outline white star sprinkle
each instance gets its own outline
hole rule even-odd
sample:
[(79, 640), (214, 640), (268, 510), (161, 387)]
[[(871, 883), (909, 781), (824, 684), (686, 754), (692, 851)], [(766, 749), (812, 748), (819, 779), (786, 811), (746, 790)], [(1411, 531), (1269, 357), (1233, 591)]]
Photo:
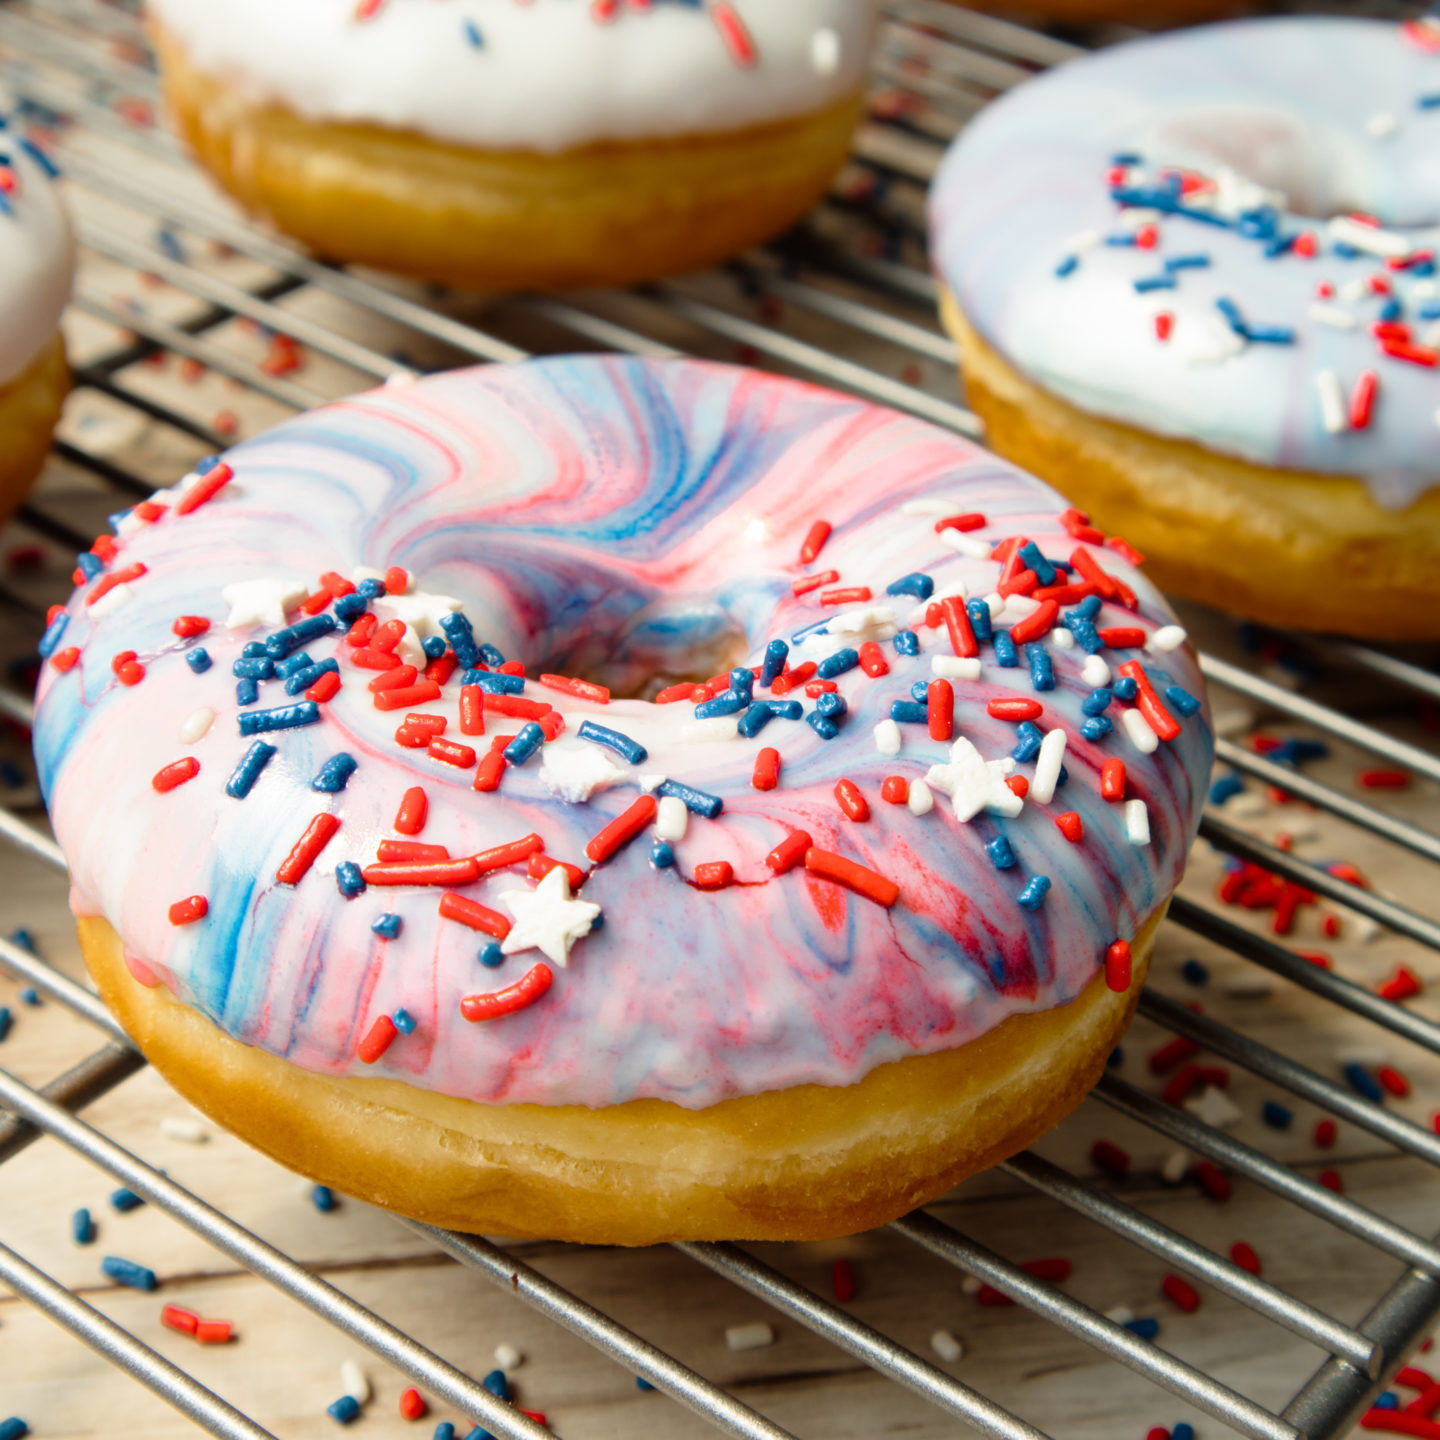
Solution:
[(449, 596), (417, 590), (401, 595), (388, 594), (375, 598), (373, 609), (381, 621), (397, 619), (410, 626), (422, 639), (445, 635), (439, 623), (443, 617), (460, 609), (462, 602)]
[(1003, 816), (1014, 817), (1021, 813), (1023, 802), (1006, 784), (1006, 778), (1015, 768), (1013, 758), (986, 761), (970, 741), (962, 737), (953, 742), (949, 764), (932, 766), (925, 777), (929, 786), (951, 796), (956, 817), (960, 822), (969, 822), (982, 809), (988, 809)]
[(568, 803), (584, 803), (597, 791), (628, 779), (629, 768), (598, 745), (557, 743), (544, 745), (538, 779), (551, 794)]
[(570, 945), (589, 933), (601, 910), (600, 905), (571, 899), (568, 877), (563, 867), (556, 865), (532, 891), (516, 890), (502, 892), (498, 898), (515, 916), (514, 924), (501, 946), (502, 953), (509, 954), (537, 947), (551, 960), (563, 968), (567, 967)]
[(231, 608), (226, 623), (229, 630), (244, 630), (259, 627), (278, 629), (286, 625), (286, 609), (297, 604), (309, 591), (303, 581), (281, 578), (267, 578), (240, 582), (223, 587), (222, 598)]

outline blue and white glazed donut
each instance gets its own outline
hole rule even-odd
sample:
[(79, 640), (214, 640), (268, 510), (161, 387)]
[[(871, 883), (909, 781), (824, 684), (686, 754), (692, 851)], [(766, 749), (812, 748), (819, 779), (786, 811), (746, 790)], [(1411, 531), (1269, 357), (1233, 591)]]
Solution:
[(1163, 584), (1265, 620), (1381, 636), (1440, 636), (1440, 277), (1440, 22), (1301, 17), (1233, 22), (1121, 45), (1055, 69), (985, 109), (944, 159), (931, 199), (932, 248), (948, 321), (960, 339), (967, 389), (999, 448), (1055, 483), (1105, 526), (1122, 526)]

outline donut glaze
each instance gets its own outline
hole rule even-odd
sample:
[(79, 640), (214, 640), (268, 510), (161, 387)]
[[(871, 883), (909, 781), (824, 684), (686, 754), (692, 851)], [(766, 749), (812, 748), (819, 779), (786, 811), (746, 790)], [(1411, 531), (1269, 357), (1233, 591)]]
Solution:
[[(1329, 17), (1285, 17), (1223, 24), (1136, 41), (1066, 64), (985, 108), (946, 155), (931, 195), (932, 252), (938, 273), (980, 335), (1024, 375), (1083, 410), (1273, 468), (1361, 477), (1383, 507), (1405, 507), (1439, 479), (1440, 297), (1432, 253), (1440, 242), (1440, 25)], [(1356, 388), (1368, 371), (1377, 381), (1371, 414), (1356, 420)], [(1363, 212), (1382, 224), (1368, 243), (1349, 212)], [(1376, 336), (1371, 325), (1386, 320), (1409, 328)]]
[[(125, 939), (137, 979), (164, 983), (230, 1035), (322, 1074), (381, 1074), (466, 1100), (600, 1106), (651, 1096), (693, 1107), (806, 1082), (844, 1086), (886, 1061), (957, 1047), (1017, 1013), (1053, 1008), (1080, 994), (1116, 937), (1129, 939), (1175, 887), (1197, 824), (1212, 757), (1208, 712), (1196, 705), (1171, 741), (1141, 753), (1118, 697), (1108, 738), (1080, 737), (1098, 663), (1057, 629), (1037, 644), (1053, 664), (1055, 687), (1036, 696), (1027, 667), (1001, 668), (987, 643), (978, 680), (954, 679), (954, 728), (981, 756), (986, 798), (1021, 809), (1003, 778), (1018, 726), (986, 711), (996, 695), (1040, 700), (1040, 729), (1066, 732), (1068, 777), (1051, 803), (962, 821), (941, 788), (952, 747), (907, 722), (899, 755), (878, 754), (874, 729), (954, 650), (914, 593), (886, 594), (897, 578), (927, 576), (939, 595), (992, 592), (1002, 571), (991, 546), (1022, 534), (1060, 561), (1079, 551), (1134, 591), (1135, 611), (1106, 602), (1095, 625), (1138, 628), (1156, 648), (1100, 651), (1115, 666), (1138, 659), (1155, 685), (1202, 693), (1196, 664), (1164, 605), (1121, 553), (1075, 540), (1050, 489), (965, 440), (905, 416), (790, 380), (702, 362), (580, 357), (471, 369), (383, 388), (302, 416), (226, 453), (233, 478), (186, 515), (175, 512), (211, 484), (195, 477), (121, 519), (104, 575), (76, 594), (47, 630), (35, 736), (39, 770), (81, 914), (105, 916)], [(566, 732), (484, 794), (471, 787), (476, 774), (395, 743), (406, 709), (449, 717), (445, 737), (480, 750), (524, 722), (487, 713), (487, 735), (467, 740), (456, 723), (461, 671), (444, 682), (440, 701), (380, 712), (342, 627), (303, 646), (316, 663), (335, 656), (342, 685), (312, 723), (259, 736), (277, 749), (244, 800), (225, 788), (253, 741), (236, 732), (246, 713), (296, 703), (277, 678), (261, 682), (258, 703), (237, 708), (233, 662), (278, 627), (277, 603), (313, 591), (324, 572), (371, 575), (401, 565), (419, 589), (375, 601), (376, 613), (409, 619), (402, 655), (458, 600), (477, 637), (527, 666), (641, 688), (715, 669), (721, 652), (757, 665), (773, 638), (788, 640), (792, 667), (874, 639), (889, 673), (850, 667), (833, 682), (849, 708), (829, 740), (814, 723), (775, 717), (752, 740), (735, 736), (735, 718), (696, 720), (691, 702), (586, 701), (526, 680), (523, 697), (556, 704)], [(411, 786), (427, 792), (429, 814), (417, 839), (462, 858), (536, 832), (549, 856), (591, 870), (577, 898), (603, 912), (529, 1008), (478, 1024), (464, 1019), (461, 998), (515, 983), (543, 957), (531, 949), (487, 970), (476, 959), (488, 937), (438, 913), (445, 888), (508, 916), (506, 893), (531, 889), (523, 864), (453, 886), (337, 888), (340, 863), (371, 866)], [(718, 817), (691, 813), (672, 868), (653, 865), (651, 827), (592, 869), (586, 846), (663, 775), (721, 800)], [(800, 868), (775, 874), (765, 856), (796, 829), (899, 886), (889, 907)], [(632, 736), (649, 756), (581, 800), (602, 748), (576, 737), (587, 719)], [(295, 843), (321, 813), (340, 825), (297, 884), (275, 878)], [(356, 1055), (378, 1018), (403, 1008), (416, 1024), (370, 1065)], [(837, 606), (826, 588), (795, 596), (792, 581), (823, 568), (875, 598)], [(929, 814), (881, 800), (883, 777), (907, 776), (917, 810), (928, 772), (936, 793)], [(343, 790), (317, 794), (314, 778), (340, 752), (357, 762)], [(1100, 767), (1123, 759), (1129, 809), (1100, 797)], [(848, 778), (868, 801), (868, 820), (847, 819), (834, 792)], [(188, 756), (199, 774), (160, 794), (151, 777)], [(735, 882), (713, 892), (696, 888), (697, 866), (731, 864)], [(761, 747), (779, 752), (777, 788), (751, 785)], [(796, 563), (818, 520), (834, 526), (810, 566)], [(204, 896), (203, 919), (172, 924), (169, 906)], [(180, 640), (171, 629), (178, 616), (208, 617), (208, 633)], [(1019, 863), (997, 870), (985, 846), (1004, 835)], [(1038, 875), (1051, 885), (1034, 909), (1016, 903)], [(977, 529), (937, 528), (937, 517), (983, 515)], [(1003, 612), (997, 630), (1038, 605), (1020, 598)], [(382, 913), (401, 919), (393, 940), (371, 931)], [(1061, 812), (1079, 816), (1078, 844), (1055, 823)], [(199, 645), (214, 663), (200, 675), (186, 658)], [(1133, 844), (1137, 800), (1152, 838)], [(797, 687), (782, 699), (829, 706)]]
[(18, 377), (54, 338), (62, 312), (69, 297), (75, 262), (74, 237), (54, 182), (56, 170), (42, 152), (25, 139), (6, 106), (0, 109), (0, 175), (13, 182), (0, 191), (0, 386)]
[(361, 16), (353, 0), (251, 0), (243, 6), (216, 5), (210, 0), (152, 0), (151, 13), (184, 47), (196, 68), (239, 82), (247, 99), (278, 102), (308, 120), (375, 124), (481, 149), (553, 153), (589, 144), (736, 130), (819, 110), (854, 92), (861, 83), (873, 20), (872, 0), (726, 0), (725, 4), (657, 3), (650, 7), (597, 7), (574, 0), (458, 0), (388, 0)]

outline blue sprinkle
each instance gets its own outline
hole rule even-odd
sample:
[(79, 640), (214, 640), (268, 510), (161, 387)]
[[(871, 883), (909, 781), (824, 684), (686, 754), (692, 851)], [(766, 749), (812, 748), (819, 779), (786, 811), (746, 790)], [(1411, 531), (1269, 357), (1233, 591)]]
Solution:
[(1034, 572), (1040, 585), (1045, 586), (1053, 585), (1057, 578), (1056, 569), (1044, 556), (1035, 541), (1028, 541), (1018, 550), (1019, 557), (1027, 567)]
[(818, 709), (810, 712), (804, 717), (806, 721), (824, 740), (832, 740), (839, 734), (839, 728), (834, 720), (824, 715)]
[(510, 1389), (507, 1378), (503, 1370), (497, 1368), (486, 1374), (481, 1383), (484, 1389), (499, 1399), (508, 1401), (511, 1397)]
[(23, 783), (24, 777), (19, 767), (9, 761), (2, 761), (0, 765), (0, 783), (11, 789), (19, 788)]
[(1193, 1427), (1187, 1422), (1180, 1422), (1171, 1429), (1171, 1440), (1195, 1440), (1195, 1433)]
[(1295, 343), (1296, 330), (1289, 327), (1269, 325), (1251, 325), (1245, 333), (1248, 340), (1259, 343), (1269, 343), (1287, 345)]
[(467, 669), (461, 677), (462, 684), (476, 686), (484, 693), (507, 695), (522, 695), (524, 688), (524, 677), (520, 676), (473, 669)]
[(1182, 977), (1189, 983), (1196, 986), (1202, 986), (1208, 983), (1210, 977), (1208, 969), (1198, 960), (1191, 958), (1185, 961), (1181, 968)]
[(327, 613), (303, 619), (268, 636), (264, 643), (265, 652), (274, 659), (279, 659), (302, 647), (310, 641), (335, 631), (339, 627), (336, 619)]
[(394, 940), (399, 936), (402, 926), (402, 920), (399, 915), (386, 911), (373, 921), (370, 928), (378, 936), (387, 940)]
[(28, 1424), (17, 1416), (0, 1421), (0, 1440), (22, 1440), (31, 1434)]
[(221, 463), (221, 456), (212, 454), (201, 458), (192, 466), (193, 472), (200, 476), (204, 476)]
[(1126, 703), (1133, 702), (1138, 694), (1139, 687), (1137, 681), (1130, 677), (1125, 677), (1113, 681), (1110, 688), (1115, 696)]
[(843, 717), (848, 711), (848, 704), (838, 693), (826, 692), (816, 697), (815, 708), (820, 714), (837, 720)]
[(90, 1209), (81, 1207), (73, 1212), (71, 1218), (71, 1233), (73, 1242), (78, 1245), (88, 1245), (94, 1242), (96, 1231)]
[(1173, 273), (1186, 269), (1208, 268), (1211, 264), (1211, 255), (1203, 253), (1190, 254), (1170, 257), (1164, 261), (1164, 266), (1167, 271)]
[(1177, 281), (1175, 275), (1171, 273), (1138, 278), (1131, 282), (1136, 293), (1143, 294), (1161, 290), (1173, 290), (1177, 288)]
[(1113, 723), (1108, 716), (1098, 716), (1086, 720), (1081, 727), (1081, 734), (1084, 739), (1093, 742), (1100, 740), (1112, 732), (1114, 728)]
[(1137, 246), (1137, 239), (1134, 234), (1126, 232), (1119, 232), (1107, 236), (1105, 240), (1106, 245), (1113, 248), (1133, 248)]
[(1106, 1065), (1107, 1069), (1118, 1069), (1122, 1067), (1124, 1062), (1124, 1054), (1123, 1047), (1116, 1045), (1107, 1058)]
[(19, 927), (10, 934), (10, 942), (33, 955), (39, 956), (37, 944), (32, 934), (25, 927)]
[(631, 764), (638, 765), (648, 759), (648, 752), (644, 746), (625, 734), (588, 719), (582, 722), (578, 732), (579, 738), (593, 741), (618, 753)]
[(69, 622), (68, 612), (62, 610), (47, 626), (37, 648), (42, 658), (49, 658), (58, 647)]
[(496, 647), (488, 642), (479, 646), (480, 657), (482, 661), (493, 669), (497, 669), (506, 663), (506, 656)]
[(1397, 1393), (1393, 1391), (1386, 1391), (1376, 1398), (1373, 1408), (1390, 1411), (1400, 1409), (1400, 1399)]
[(657, 869), (671, 868), (675, 863), (675, 856), (673, 848), (668, 841), (656, 841), (650, 852), (650, 862)]
[(343, 861), (336, 866), (336, 881), (339, 892), (346, 898), (353, 898), (365, 892), (367, 885), (359, 865), (352, 861)]
[(1114, 153), (1110, 160), (1111, 165), (1125, 167), (1140, 165), (1143, 161), (1143, 156), (1137, 152), (1126, 151)]
[(337, 793), (344, 790), (357, 767), (357, 763), (353, 756), (345, 752), (339, 752), (322, 765), (312, 782), (311, 788), (321, 793)]
[(1417, 108), (1424, 109), (1429, 109), (1440, 108), (1440, 92), (1423, 95), (1418, 97), (1416, 102)]
[(1053, 665), (1050, 655), (1043, 643), (1033, 642), (1026, 645), (1025, 649), (1031, 677), (1032, 687), (1037, 691), (1049, 691), (1055, 688)]
[(1091, 595), (1079, 603), (1074, 612), (1086, 620), (1094, 621), (1102, 607), (1102, 602), (1099, 596)]
[(338, 663), (332, 657), (304, 668), (291, 675), (284, 683), (285, 692), (292, 696), (302, 693), (316, 683), (324, 673), (338, 673)]
[(462, 33), (468, 45), (474, 49), (482, 49), (484, 45), (483, 35), (473, 20), (465, 20), (462, 24)]
[(133, 1191), (126, 1187), (120, 1187), (110, 1193), (109, 1202), (112, 1208), (120, 1213), (125, 1213), (142, 1207), (145, 1203), (144, 1199)]
[(107, 1256), (102, 1259), (101, 1270), (110, 1279), (123, 1286), (144, 1291), (153, 1291), (158, 1287), (158, 1280), (153, 1270), (120, 1257)]
[(1052, 883), (1048, 876), (1034, 875), (1029, 880), (1019, 894), (1017, 900), (1022, 907), (1032, 911), (1039, 908)]
[(245, 713), (238, 716), (239, 732), (243, 736), (299, 727), (318, 722), (321, 717), (319, 706), (313, 701), (304, 701), (296, 704)]
[(752, 692), (756, 678), (754, 672), (748, 667), (736, 667), (729, 672), (729, 688), (745, 695), (748, 699)]
[(927, 705), (912, 701), (893, 701), (890, 708), (890, 718), (900, 724), (928, 723)]
[(11, 1010), (7, 1007), (0, 1007), (0, 1043), (7, 1039), (13, 1024), (13, 1018)]
[(1058, 278), (1066, 278), (1079, 267), (1079, 257), (1073, 253), (1064, 257), (1057, 265), (1054, 272)]
[(1363, 1098), (1374, 1103), (1381, 1103), (1383, 1099), (1383, 1092), (1380, 1086), (1363, 1065), (1357, 1062), (1352, 1062), (1343, 1067), (1344, 1078), (1353, 1090)]
[(417, 1027), (417, 1021), (407, 1010), (402, 1007), (393, 1012), (391, 1019), (399, 1033), (407, 1036), (413, 1034)]
[(912, 683), (911, 690), (912, 699), (919, 703), (928, 704), (929, 686), (931, 682), (922, 679)]
[(722, 717), (737, 714), (749, 704), (749, 695), (728, 689), (707, 700), (695, 705), (693, 713), (696, 719), (704, 719)]
[(993, 646), (997, 665), (1003, 668), (1015, 668), (1019, 664), (1017, 649), (1008, 631), (996, 630), (993, 637)]
[(1419, 318), (1426, 320), (1440, 319), (1440, 300), (1426, 302), (1421, 305), (1419, 311)]
[(1182, 717), (1188, 717), (1198, 712), (1201, 707), (1201, 702), (1179, 685), (1169, 685), (1165, 691), (1166, 698), (1175, 711)]
[(1092, 620), (1077, 609), (1062, 613), (1062, 622), (1071, 632), (1079, 648), (1088, 654), (1096, 654), (1105, 647)]
[(1243, 792), (1245, 787), (1244, 782), (1240, 775), (1234, 772), (1216, 778), (1210, 788), (1208, 796), (1209, 804), (1221, 805), (1231, 798)]
[(662, 797), (672, 797), (680, 799), (690, 811), (709, 819), (715, 819), (723, 809), (723, 801), (721, 797), (666, 778), (655, 790), (655, 794)]
[(431, 636), (424, 639), (420, 646), (429, 660), (439, 659), (445, 654), (447, 647), (445, 640), (439, 636)]
[(312, 657), (302, 649), (272, 664), (275, 676), (282, 679), (286, 679), (308, 668), (315, 663)]
[(770, 641), (767, 645), (762, 664), (760, 683), (768, 688), (783, 671), (789, 655), (789, 646), (782, 640), (776, 639)]
[(1391, 296), (1381, 303), (1378, 313), (1378, 318), (1384, 322), (1391, 322), (1399, 320), (1403, 313), (1403, 306), (1397, 297)]
[(27, 138), (21, 137), (18, 141), (19, 146), (44, 172), (51, 179), (57, 178), (61, 172), (58, 167), (46, 152)]
[(885, 590), (888, 595), (910, 595), (922, 601), (928, 600), (934, 591), (934, 581), (929, 575), (922, 572), (912, 572), (890, 583)]
[(1020, 722), (1017, 728), (1017, 743), (1011, 753), (1013, 759), (1020, 763), (1026, 763), (1036, 758), (1040, 751), (1044, 734), (1033, 722), (1028, 720)]
[(431, 1440), (455, 1440), (455, 1427), (451, 1422), (444, 1421), (437, 1424)]
[(833, 679), (859, 665), (859, 655), (855, 649), (845, 648), (827, 657), (818, 664), (817, 675), (823, 679)]
[(460, 665), (468, 670), (473, 668), (479, 659), (479, 651), (473, 636), (473, 630), (467, 618), (459, 612), (450, 612), (440, 619), (440, 628), (453, 650)]
[(913, 656), (919, 654), (919, 642), (918, 637), (914, 631), (907, 629), (898, 630), (893, 639), (894, 648), (897, 654)]
[(986, 852), (995, 868), (1001, 870), (1012, 868), (1018, 863), (1017, 857), (1007, 836), (1001, 834), (986, 843)]
[(477, 957), (484, 968), (495, 969), (502, 965), (504, 960), (504, 955), (499, 942), (491, 941), (483, 945), (479, 952)]
[(1231, 298), (1221, 296), (1217, 298), (1215, 302), (1216, 307), (1236, 334), (1248, 338), (1247, 327), (1238, 306)]
[(778, 701), (771, 700), (766, 704), (774, 717), (791, 720), (800, 720), (802, 715), (802, 703), (794, 700)]
[(1082, 712), (1086, 715), (1091, 717), (1100, 715), (1110, 706), (1113, 696), (1110, 689), (1102, 687), (1091, 692), (1081, 703)]
[(1271, 1128), (1279, 1130), (1288, 1130), (1293, 1122), (1293, 1113), (1289, 1108), (1273, 1100), (1267, 1100), (1262, 1107), (1262, 1118), (1265, 1124)]
[(1141, 1317), (1124, 1323), (1123, 1327), (1143, 1339), (1152, 1341), (1157, 1337), (1159, 1330), (1159, 1321), (1149, 1317)]
[(351, 593), (335, 601), (332, 609), (338, 620), (348, 625), (352, 623), (368, 610), (368, 601), (357, 593)]
[(76, 560), (76, 567), (80, 570), (86, 581), (93, 579), (104, 569), (104, 563), (99, 556), (89, 551), (77, 553)]
[(966, 602), (966, 611), (974, 636), (979, 643), (990, 643), (993, 637), (993, 625), (989, 605), (981, 598), (973, 598)]
[(654, 1391), (656, 1387), (642, 1377), (636, 1376), (636, 1388), (643, 1392), (650, 1392)]
[(277, 751), (277, 747), (262, 741), (256, 741), (249, 749), (230, 776), (225, 788), (228, 795), (237, 799), (243, 799), (248, 796), (262, 771)]
[(745, 738), (753, 738), (775, 717), (776, 711), (771, 704), (762, 701), (752, 703), (740, 718), (737, 725), (739, 734)]
[(235, 689), (237, 706), (243, 707), (257, 703), (259, 696), (259, 682), (249, 678), (237, 680)]
[(33, 987), (25, 987), (20, 993), (20, 999), (26, 1006), (37, 1007), (43, 1005), (43, 1000), (37, 989)]
[(1263, 252), (1266, 258), (1278, 258), (1289, 252), (1294, 246), (1298, 238), (1298, 233), (1277, 234), (1268, 240), (1264, 247)]
[(311, 1199), (315, 1209), (322, 1213), (330, 1213), (338, 1208), (338, 1201), (330, 1187), (317, 1183), (311, 1190)]
[(544, 732), (538, 723), (532, 721), (525, 724), (516, 736), (503, 750), (504, 759), (511, 765), (523, 765), (540, 747), (544, 740)]
[(358, 1401), (354, 1397), (347, 1394), (340, 1397), (326, 1408), (326, 1412), (333, 1420), (342, 1425), (348, 1425), (359, 1417), (361, 1408)]

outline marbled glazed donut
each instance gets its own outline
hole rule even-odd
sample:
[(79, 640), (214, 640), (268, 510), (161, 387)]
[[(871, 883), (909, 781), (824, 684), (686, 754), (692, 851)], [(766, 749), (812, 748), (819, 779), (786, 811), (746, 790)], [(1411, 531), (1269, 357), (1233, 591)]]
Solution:
[(41, 149), (25, 138), (16, 121), (0, 108), (0, 524), (7, 520), (27, 493), (44, 462), (70, 381), (59, 323), (71, 289), (75, 259), (72, 231), (55, 185), (56, 168)]
[(1440, 238), (1440, 23), (1294, 17), (1238, 22), (1116, 46), (1029, 82), (980, 114), (946, 157), (931, 197), (932, 246), (948, 324), (960, 342), (967, 392), (999, 451), (1050, 480), (1105, 527), (1122, 526), (1162, 585), (1242, 614), (1284, 625), (1385, 638), (1440, 637), (1440, 286), (1433, 255)]
[(201, 162), (245, 205), (327, 256), (465, 285), (514, 289), (626, 283), (710, 265), (787, 228), (817, 201), (842, 163), (858, 117), (874, 0), (659, 0), (655, 3), (485, 0), (251, 0), (243, 6), (214, 5), (213, 0), (153, 0), (149, 8), (170, 109)]
[(153, 1061), (195, 1103), (286, 1164), (400, 1212), (463, 1228), (625, 1244), (683, 1236), (821, 1236), (877, 1224), (1020, 1147), (1079, 1102), (1130, 1016), (1155, 926), (1180, 875), (1207, 784), (1212, 745), (1193, 654), (1119, 541), (1110, 549), (1044, 486), (968, 442), (916, 420), (786, 379), (701, 362), (585, 357), (465, 370), (372, 392), (283, 424), (136, 508), (97, 549), (104, 568), (49, 624), (35, 735), (40, 772), (72, 878), (85, 955), (104, 995)]

